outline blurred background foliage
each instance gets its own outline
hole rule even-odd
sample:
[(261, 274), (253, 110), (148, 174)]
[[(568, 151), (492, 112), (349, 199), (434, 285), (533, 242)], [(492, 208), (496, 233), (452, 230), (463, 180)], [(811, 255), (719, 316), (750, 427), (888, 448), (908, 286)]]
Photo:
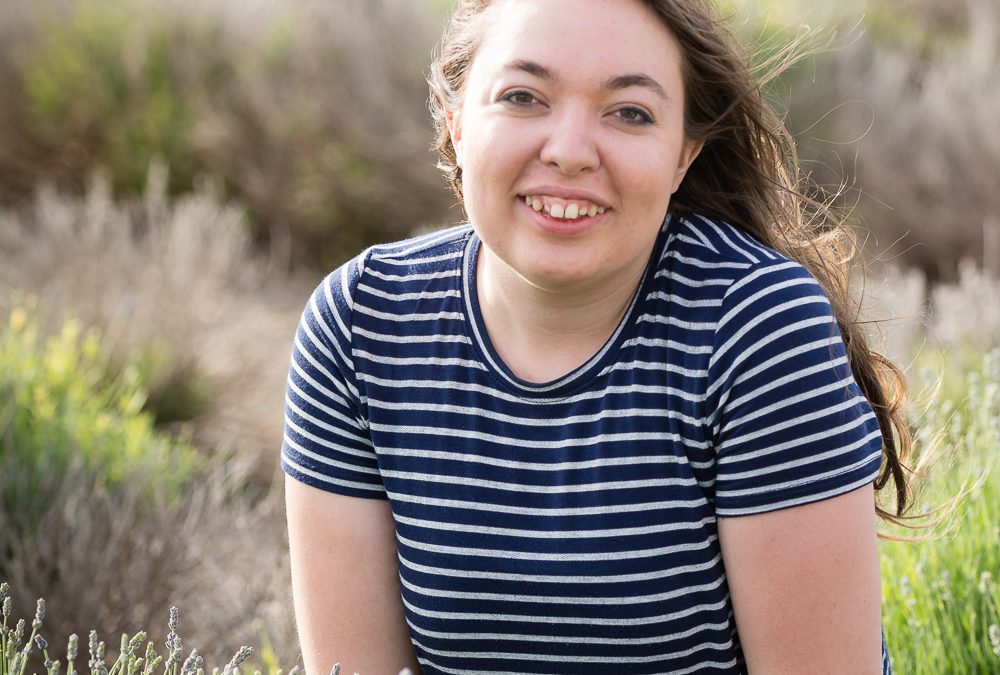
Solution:
[[(0, 84), (5, 92), (0, 117), (0, 202), (14, 206), (29, 198), (43, 181), (80, 194), (96, 168), (108, 172), (116, 197), (141, 192), (151, 158), (160, 157), (171, 168), (170, 194), (187, 192), (200, 180), (211, 180), (244, 206), (256, 244), (286, 246), (293, 263), (329, 268), (363, 245), (462, 217), (433, 167), (423, 74), (448, 2), (387, 0), (359, 3), (219, 2), (203, 7), (184, 2), (89, 0), (7, 0), (0, 30)], [(719, 0), (739, 32), (765, 56), (798, 39), (808, 54), (768, 89), (798, 137), (805, 169), (825, 188), (848, 186), (845, 205), (863, 226), (871, 250), (904, 265), (916, 265), (934, 280), (954, 281), (962, 258), (983, 259), (984, 243), (996, 254), (1000, 143), (991, 123), (1000, 95), (996, 73), (1000, 9), (994, 0), (850, 0), (836, 4), (793, 0)]]
[(79, 193), (96, 167), (108, 171), (116, 195), (134, 194), (142, 190), (151, 158), (160, 157), (170, 166), (172, 195), (192, 189), (196, 180), (208, 177), (248, 208), (248, 225), (259, 242), (279, 241), (292, 247), (295, 261), (329, 267), (353, 249), (385, 236), (402, 236), (419, 223), (439, 222), (451, 199), (437, 176), (429, 148), (423, 69), (440, 17), (416, 2), (322, 3), (217, 3), (205, 8), (177, 2), (86, 0), (42, 3), (14, 0), (5, 4), (0, 59), (0, 82), (6, 91), (0, 136), (0, 200), (13, 205), (31, 195), (42, 180)]
[[(451, 0), (367, 0), (356, 2), (252, 0), (4, 0), (0, 9), (0, 445), (0, 576), (12, 582), (23, 614), (44, 594), (57, 627), (158, 633), (170, 602), (182, 604), (200, 650), (220, 661), (264, 631), (280, 664), (296, 662), (276, 456), (281, 440), (283, 386), (291, 340), (302, 305), (321, 276), (368, 244), (455, 222), (464, 217), (435, 166), (424, 74)], [(1000, 18), (998, 0), (719, 0), (725, 14), (762, 65), (795, 41), (800, 55), (765, 91), (795, 135), (804, 173), (832, 195), (858, 232), (868, 276), (857, 280), (860, 313), (903, 365), (947, 364), (940, 383), (946, 399), (960, 401), (967, 377), (1000, 342)]]

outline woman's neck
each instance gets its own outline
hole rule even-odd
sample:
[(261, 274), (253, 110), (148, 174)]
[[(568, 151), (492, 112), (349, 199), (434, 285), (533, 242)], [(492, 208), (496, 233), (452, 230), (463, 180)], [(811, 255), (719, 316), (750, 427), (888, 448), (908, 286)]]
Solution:
[(632, 301), (644, 271), (591, 287), (562, 290), (545, 289), (533, 284), (509, 267), (482, 244), (477, 263), (476, 289), (483, 322), (493, 346), (499, 356), (515, 375), (529, 382), (549, 382), (570, 373), (593, 357), (614, 334)]

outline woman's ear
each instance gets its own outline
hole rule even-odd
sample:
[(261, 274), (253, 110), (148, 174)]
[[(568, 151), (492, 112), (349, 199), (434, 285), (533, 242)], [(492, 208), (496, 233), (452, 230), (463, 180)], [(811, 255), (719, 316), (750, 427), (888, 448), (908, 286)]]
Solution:
[(461, 112), (457, 111), (445, 110), (445, 117), (456, 159), (456, 165), (461, 169), (463, 164), (463, 153), (461, 123)]
[(680, 154), (678, 165), (675, 174), (675, 180), (672, 189), (672, 193), (676, 192), (680, 186), (688, 170), (700, 153), (704, 146), (704, 141), (687, 140)]

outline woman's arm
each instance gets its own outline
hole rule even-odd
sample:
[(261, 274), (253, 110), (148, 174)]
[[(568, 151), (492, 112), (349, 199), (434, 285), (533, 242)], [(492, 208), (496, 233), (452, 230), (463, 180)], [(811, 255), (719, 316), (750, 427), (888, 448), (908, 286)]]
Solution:
[(308, 486), (293, 478), (286, 477), (285, 486), (294, 601), (297, 626), (307, 675), (327, 675), (335, 663), (342, 663), (342, 672), (366, 675), (395, 675), (405, 667), (420, 673), (403, 614), (393, 520), (388, 502), (384, 500), (347, 497)]
[(801, 673), (881, 673), (881, 594), (872, 486), (868, 486), (834, 498), (802, 506), (762, 514), (719, 519), (719, 537), (738, 630), (749, 672), (766, 674)]

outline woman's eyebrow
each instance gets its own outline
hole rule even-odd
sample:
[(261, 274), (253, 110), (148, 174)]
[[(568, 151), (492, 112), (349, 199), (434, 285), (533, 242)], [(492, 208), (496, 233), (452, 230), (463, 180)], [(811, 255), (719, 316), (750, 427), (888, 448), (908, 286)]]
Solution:
[(521, 59), (517, 59), (505, 65), (503, 71), (519, 71), (528, 73), (542, 79), (554, 81), (558, 79), (550, 70), (537, 62)]
[(647, 88), (660, 97), (666, 100), (670, 98), (663, 87), (654, 79), (644, 74), (628, 74), (614, 77), (607, 80), (602, 85), (605, 89), (612, 90), (617, 90), (635, 86)]
[[(601, 84), (604, 89), (613, 91), (635, 86), (647, 88), (664, 100), (670, 99), (665, 90), (657, 81), (647, 75), (640, 73), (615, 76), (606, 80)], [(550, 70), (537, 62), (523, 59), (517, 59), (505, 65), (503, 70), (525, 72), (541, 79), (552, 81), (558, 81), (558, 77)]]

